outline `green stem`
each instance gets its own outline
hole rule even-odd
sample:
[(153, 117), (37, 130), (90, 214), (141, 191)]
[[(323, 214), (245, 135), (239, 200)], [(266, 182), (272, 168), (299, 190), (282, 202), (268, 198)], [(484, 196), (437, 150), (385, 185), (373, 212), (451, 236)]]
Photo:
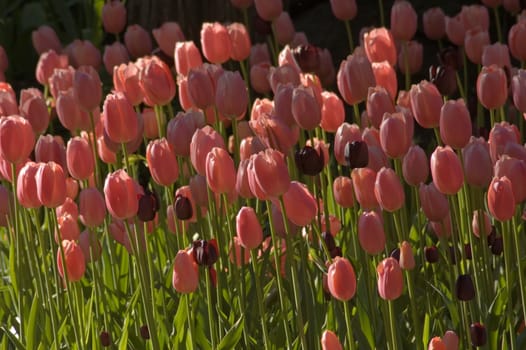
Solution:
[(351, 321), (351, 314), (349, 308), (349, 302), (345, 301), (343, 302), (344, 308), (345, 319), (347, 330), (347, 338), (349, 345), (349, 349), (353, 350), (357, 349), (356, 348), (353, 332)]
[(380, 17), (380, 21), (381, 27), (385, 27), (385, 20), (383, 4), (383, 0), (378, 0), (378, 5)]
[(391, 349), (393, 350), (397, 350), (398, 348), (397, 334), (394, 314), (393, 301), (391, 300), (386, 300), (387, 305), (388, 303), (389, 316), (389, 320), (391, 336)]
[(515, 247), (515, 251), (518, 271), (519, 281), (521, 300), (522, 306), (523, 320), (526, 320), (526, 287), (524, 284), (524, 280), (523, 271), (520, 252), (521, 248), (520, 237), (519, 238), (518, 224), (516, 221), (516, 215), (513, 219), (513, 234), (512, 232), (513, 240), (513, 244)]
[(270, 346), (270, 342), (266, 322), (264, 305), (263, 304), (263, 299), (260, 278), (257, 274), (257, 257), (254, 250), (250, 250), (253, 271), (255, 279), (255, 284), (258, 306), (260, 315), (263, 334), (264, 348), (269, 350)]
[(494, 8), (494, 13), (497, 30), (497, 34), (498, 42), (502, 42), (502, 32), (500, 20), (499, 10), (499, 6), (498, 6)]
[(218, 344), (217, 340), (218, 336), (217, 334), (217, 330), (215, 326), (215, 322), (216, 316), (213, 310), (212, 295), (212, 290), (211, 282), (208, 269), (205, 272), (206, 291), (208, 303), (207, 304), (209, 316), (208, 317), (212, 345), (212, 349), (216, 349)]
[(349, 45), (350, 51), (351, 54), (354, 50), (354, 45), (352, 32), (350, 24), (350, 21), (346, 20), (347, 21), (344, 21), (346, 31)]

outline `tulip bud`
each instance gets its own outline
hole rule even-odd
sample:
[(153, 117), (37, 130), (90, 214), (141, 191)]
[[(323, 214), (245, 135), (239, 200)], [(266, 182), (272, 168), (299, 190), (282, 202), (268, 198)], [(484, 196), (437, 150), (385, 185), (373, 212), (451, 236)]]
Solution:
[(445, 34), (445, 15), (443, 11), (440, 7), (434, 7), (430, 8), (423, 13), (423, 26), (424, 32), (427, 38), (431, 40), (439, 40), (443, 38)]
[(248, 103), (248, 94), (245, 83), (239, 72), (235, 72), (225, 71), (220, 77), (217, 82), (215, 96), (215, 103), (217, 110), (228, 118), (234, 118), (238, 119), (246, 114)]
[(472, 300), (475, 296), (475, 291), (474, 287), (473, 282), (469, 273), (464, 275), (459, 275), (456, 282), (455, 289), (457, 298), (462, 301), (468, 301)]
[(411, 246), (409, 242), (405, 241), (403, 241), (400, 247), (400, 257), (399, 261), (400, 267), (404, 270), (410, 270), (414, 269), (415, 265), (414, 255)]
[(193, 258), (190, 254), (183, 250), (179, 250), (175, 258), (174, 262), (173, 271), (172, 284), (174, 288), (177, 292), (186, 294), (193, 292), (197, 289), (199, 282), (198, 268)]
[(472, 132), (472, 125), (470, 115), (463, 99), (459, 99), (457, 100), (450, 100), (443, 104), (440, 114), (440, 136), (443, 142), (455, 149), (460, 149), (467, 145)]
[(368, 152), (368, 148), (367, 144), (363, 141), (353, 141), (346, 144), (344, 153), (345, 155), (346, 164), (352, 169), (358, 168), (362, 168), (366, 167), (369, 161)]
[(505, 221), (510, 219), (514, 216), (515, 208), (515, 201), (512, 184), (508, 177), (504, 176), (505, 177), (494, 177), (488, 188), (487, 199), (488, 208), (492, 216), (499, 221)]
[(355, 295), (356, 289), (356, 276), (352, 265), (346, 258), (336, 257), (328, 269), (328, 284), (329, 290), (332, 296), (337, 299), (345, 302), (351, 299)]
[(385, 233), (382, 219), (376, 211), (370, 211), (368, 212), (362, 212), (359, 218), (358, 227), (358, 236), (360, 245), (365, 252), (371, 255), (375, 255), (381, 253), (385, 249), (386, 241)]
[(398, 177), (393, 169), (382, 167), (378, 173), (377, 172), (374, 188), (374, 193), (378, 202), (383, 209), (389, 212), (394, 212), (401, 208), (405, 201), (405, 195), (403, 187)]
[(150, 36), (148, 32), (138, 24), (134, 24), (128, 26), (124, 35), (124, 41), (127, 48), (130, 54), (133, 58), (137, 58), (149, 55), (152, 51), (152, 41)]
[(104, 103), (102, 116), (104, 124), (104, 129), (108, 136), (113, 142), (120, 143), (124, 143), (129, 142), (135, 139), (138, 133), (139, 125), (138, 119), (132, 105), (122, 92), (117, 92), (107, 95)]
[(341, 124), (342, 125), (345, 119), (345, 112), (342, 100), (333, 92), (324, 91), (322, 94), (322, 100), (321, 119), (320, 124), (321, 128), (328, 132), (335, 132)]
[(462, 186), (464, 181), (462, 166), (458, 157), (449, 146), (443, 147), (438, 146), (431, 156), (430, 164), (433, 181), (439, 191), (445, 194), (454, 194), (458, 192)]
[(43, 25), (37, 28), (39, 29), (33, 31), (31, 37), (33, 46), (39, 55), (48, 51), (52, 50), (58, 53), (62, 52), (62, 46), (58, 37), (55, 31), (51, 26)]
[(402, 166), (402, 170), (404, 179), (409, 185), (416, 186), (422, 183), (426, 182), (429, 175), (429, 164), (428, 159), (424, 151), (419, 145), (414, 145), (409, 148), (403, 159)]
[(107, 175), (104, 186), (104, 191), (106, 206), (113, 217), (120, 219), (126, 219), (135, 216), (138, 210), (138, 202), (136, 185), (134, 181), (124, 170), (121, 169)]
[(428, 185), (421, 183), (419, 187), (419, 196), (423, 211), (427, 218), (431, 221), (440, 221), (444, 219), (449, 212), (449, 205), (446, 197), (443, 193), (439, 192), (434, 183), (432, 182)]
[(378, 292), (381, 298), (385, 300), (394, 300), (401, 296), (403, 289), (403, 274), (398, 262), (393, 258), (389, 257), (381, 261), (377, 267), (378, 279)]
[(311, 194), (306, 185), (296, 181), (291, 181), (287, 191), (283, 195), (283, 200), (287, 218), (294, 224), (298, 226), (306, 226), (312, 222), (316, 216), (318, 208), (316, 200), (312, 194)]
[(353, 192), (352, 181), (350, 177), (340, 176), (334, 179), (333, 186), (333, 191), (335, 202), (339, 205), (344, 208), (349, 208), (353, 207), (354, 203), (354, 196)]
[(64, 257), (65, 261), (65, 268), (64, 270), (62, 252), (60, 248), (58, 249), (57, 256), (57, 264), (59, 275), (64, 278), (65, 269), (67, 273), (67, 280), (71, 282), (75, 282), (80, 280), (83, 276), (86, 268), (85, 263), (85, 258), (81, 248), (75, 241), (67, 240), (63, 240), (61, 243)]
[(257, 248), (261, 244), (263, 236), (262, 228), (255, 212), (253, 208), (249, 207), (242, 207), (239, 211), (236, 217), (236, 230), (237, 236), (241, 245), (248, 250)]
[[(335, 333), (329, 330), (325, 330), (322, 335), (321, 340), (322, 350), (342, 350), (342, 346), (338, 338)], [(335, 1), (331, 1), (332, 4)]]
[(319, 153), (313, 148), (309, 146), (306, 146), (299, 150), (295, 152), (295, 162), (297, 167), (301, 173), (312, 176), (316, 176), (318, 174), (323, 170), (324, 164), (324, 157), (323, 152)]
[(45, 206), (49, 208), (55, 208), (63, 203), (66, 198), (66, 180), (64, 172), (61, 166), (53, 162), (48, 162), (40, 165), (35, 176), (36, 176), (37, 194), (40, 202)]
[(282, 153), (273, 149), (266, 149), (266, 150), (251, 156), (247, 167), (249, 184), (251, 191), (257, 198), (265, 200), (272, 197), (277, 197), (285, 193), (288, 189), (290, 185), (290, 178), (286, 164)]
[(474, 323), (470, 325), (470, 332), (471, 344), (475, 347), (480, 347), (484, 346), (487, 342), (487, 334), (485, 326), (479, 323)]
[(90, 227), (96, 227), (102, 224), (104, 221), (106, 213), (106, 207), (103, 196), (100, 191), (93, 187), (82, 189), (79, 195), (79, 217), (81, 221), (85, 226)]
[(422, 81), (417, 85), (413, 84), (410, 91), (411, 108), (416, 121), (424, 128), (434, 128), (439, 126), (440, 116), (440, 111), (443, 104), (442, 96), (434, 84), (426, 81)]
[(0, 120), (0, 154), (2, 158), (11, 163), (16, 164), (27, 158), (31, 152), (35, 142), (35, 138), (33, 130), (28, 120), (18, 115), (13, 115), (9, 116), (3, 117)]
[(79, 180), (83, 180), (86, 179), (94, 173), (94, 161), (92, 149), (89, 144), (87, 139), (83, 137), (74, 137), (68, 141), (66, 152), (67, 168), (71, 176)]
[(346, 60), (342, 61), (337, 76), (337, 81), (338, 89), (344, 100), (350, 105), (366, 100), (368, 88), (375, 85), (375, 78), (370, 61), (368, 60), (366, 55), (361, 51), (356, 50), (353, 54), (348, 56)]
[(428, 350), (447, 350), (445, 345), (440, 337), (435, 337), (431, 339), (428, 346)]
[(394, 39), (390, 30), (383, 27), (381, 28), (374, 28), (368, 32), (365, 33), (363, 38), (365, 51), (370, 62), (378, 62), (387, 61), (392, 66), (396, 65), (397, 57)]
[(150, 172), (154, 181), (162, 186), (169, 186), (175, 182), (179, 175), (179, 170), (176, 158), (166, 138), (150, 141), (147, 147), (146, 154), (147, 161)]
[(126, 17), (127, 13), (125, 5), (121, 1), (117, 0), (112, 0), (106, 3), (105, 3), (102, 9), (102, 20), (103, 26), (105, 31), (112, 34), (117, 34), (123, 31), (126, 24)]
[(255, 6), (258, 16), (262, 19), (266, 21), (271, 21), (278, 17), (283, 10), (282, 0), (254, 0)]
[(185, 37), (181, 29), (181, 28), (177, 22), (164, 22), (159, 28), (153, 29), (152, 33), (158, 45), (162, 52), (168, 56), (173, 56), (176, 44), (176, 43), (184, 41)]
[(430, 263), (435, 263), (439, 261), (439, 253), (437, 248), (435, 247), (437, 246), (432, 246), (428, 247), (425, 247), (424, 250), (425, 257), (427, 262)]
[(378, 206), (378, 202), (374, 193), (374, 190), (376, 178), (377, 175), (375, 171), (369, 168), (360, 168), (352, 170), (351, 175), (353, 186), (355, 193), (356, 199), (360, 205), (364, 210), (370, 210), (374, 209)]
[(403, 0), (396, 0), (391, 9), (391, 30), (395, 39), (405, 41), (409, 41), (414, 35), (416, 31), (417, 27), (417, 15), (415, 11), (410, 2)]
[(232, 50), (232, 44), (227, 29), (221, 24), (217, 22), (213, 23), (203, 23), (200, 35), (201, 35), (201, 45), (204, 56), (211, 63), (221, 64), (227, 61), (230, 57)]
[(478, 99), (483, 106), (488, 109), (495, 109), (504, 105), (508, 96), (508, 87), (506, 74), (503, 69), (495, 65), (487, 66), (489, 67), (484, 66), (478, 75), (476, 87)]

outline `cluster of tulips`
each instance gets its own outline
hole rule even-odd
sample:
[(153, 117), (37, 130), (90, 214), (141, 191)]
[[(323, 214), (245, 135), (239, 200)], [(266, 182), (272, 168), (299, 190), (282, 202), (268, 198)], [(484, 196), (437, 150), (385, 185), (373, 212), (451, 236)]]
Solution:
[[(78, 40), (63, 48), (54, 30), (46, 25), (33, 32), (33, 46), (40, 55), (35, 76), (41, 87), (14, 91), (3, 75), (8, 68), (6, 54), (0, 46), (0, 276), (0, 343), (3, 348), (236, 349), (468, 349), (524, 349), (526, 345), (526, 249), (524, 203), (526, 199), (526, 148), (523, 144), (526, 107), (526, 71), (511, 64), (526, 62), (526, 18), (518, 0), (483, 0), (483, 5), (465, 6), (452, 18), (436, 7), (422, 15), (423, 32), (442, 49), (428, 79), (412, 84), (412, 75), (421, 71), (423, 46), (414, 40), (419, 18), (409, 1), (397, 0), (390, 10), (390, 26), (385, 27), (382, 0), (379, 4), (381, 27), (362, 29), (359, 46), (355, 47), (350, 23), (358, 11), (354, 0), (330, 0), (332, 11), (346, 26), (351, 53), (335, 70), (329, 50), (310, 45), (304, 33), (297, 33), (281, 0), (231, 0), (231, 4), (256, 21), (228, 24), (202, 23), (200, 45), (186, 40), (178, 23), (168, 22), (152, 32), (159, 48), (155, 50), (149, 33), (138, 25), (126, 25), (126, 8), (121, 1), (112, 0), (103, 5), (103, 29), (117, 38), (102, 54), (91, 42)], [(104, 98), (100, 75), (101, 61), (113, 80)], [(509, 30), (500, 25), (502, 7), (517, 18)], [(268, 41), (252, 45), (251, 25)], [(405, 77), (405, 90), (398, 89), (398, 72)], [(495, 27), (490, 36), (490, 11), (495, 13)]]

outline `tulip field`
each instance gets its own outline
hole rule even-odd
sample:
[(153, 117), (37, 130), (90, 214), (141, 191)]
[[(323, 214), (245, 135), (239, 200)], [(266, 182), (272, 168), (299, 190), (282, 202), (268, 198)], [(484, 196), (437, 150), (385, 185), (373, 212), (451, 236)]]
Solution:
[[(0, 39), (0, 349), (225, 349), (392, 350), (526, 349), (526, 131), (526, 5), (520, 0), (485, 0), (441, 8), (407, 0), (369, 2), (334, 0), (324, 2), (336, 27), (341, 27), (344, 58), (295, 29), (291, 0), (222, 0), (234, 17), (228, 21), (204, 20), (197, 29), (171, 20), (149, 30), (129, 19), (133, 1), (109, 0), (94, 8), (101, 25), (82, 32), (83, 39), (66, 42), (58, 25), (31, 27), (31, 42), (37, 61), (29, 83), (21, 80), (17, 58)], [(374, 13), (375, 21), (360, 29), (355, 22), (363, 11)], [(34, 11), (39, 2), (28, 2)]]

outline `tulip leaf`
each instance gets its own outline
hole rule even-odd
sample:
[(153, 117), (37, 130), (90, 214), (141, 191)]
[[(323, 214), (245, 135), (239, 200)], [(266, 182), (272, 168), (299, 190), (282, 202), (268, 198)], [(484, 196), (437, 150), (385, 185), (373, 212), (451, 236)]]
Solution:
[(187, 329), (185, 324), (187, 317), (187, 299), (185, 296), (181, 296), (175, 317), (174, 318), (174, 329), (176, 330), (177, 342), (179, 345), (183, 341), (185, 334), (183, 330)]
[(218, 350), (234, 349), (238, 343), (241, 337), (244, 326), (244, 316), (242, 315), (231, 328), (222, 339), (218, 346)]
[(503, 313), (507, 298), (507, 292), (504, 288), (500, 288), (497, 293), (489, 308), (488, 315), (489, 315), (486, 326), (488, 332), (488, 336), (490, 348), (497, 348), (498, 339), (499, 339), (501, 332), (499, 325), (502, 320)]
[(33, 349), (38, 342), (37, 338), (37, 332), (35, 332), (35, 329), (37, 317), (37, 312), (39, 308), (39, 300), (38, 295), (35, 295), (31, 307), (28, 320), (27, 321), (27, 328), (26, 333), (27, 337), (26, 339), (27, 343), (26, 344), (28, 349)]
[(370, 348), (371, 349), (375, 349), (375, 344), (374, 337), (369, 317), (366, 311), (366, 307), (359, 298), (357, 301), (358, 307), (357, 306), (358, 313), (358, 317), (360, 324), (360, 329), (364, 335)]
[(14, 345), (16, 349), (18, 349), (23, 350), (27, 348), (23, 345), (15, 334), (11, 333), (11, 331), (4, 326), (0, 326), (0, 331), (4, 333), (6, 336), (11, 342), (11, 346), (13, 346)]
[(424, 345), (424, 347), (426, 347), (429, 341), (430, 333), (430, 317), (429, 313), (426, 312), (424, 322), (422, 337), (422, 342)]

